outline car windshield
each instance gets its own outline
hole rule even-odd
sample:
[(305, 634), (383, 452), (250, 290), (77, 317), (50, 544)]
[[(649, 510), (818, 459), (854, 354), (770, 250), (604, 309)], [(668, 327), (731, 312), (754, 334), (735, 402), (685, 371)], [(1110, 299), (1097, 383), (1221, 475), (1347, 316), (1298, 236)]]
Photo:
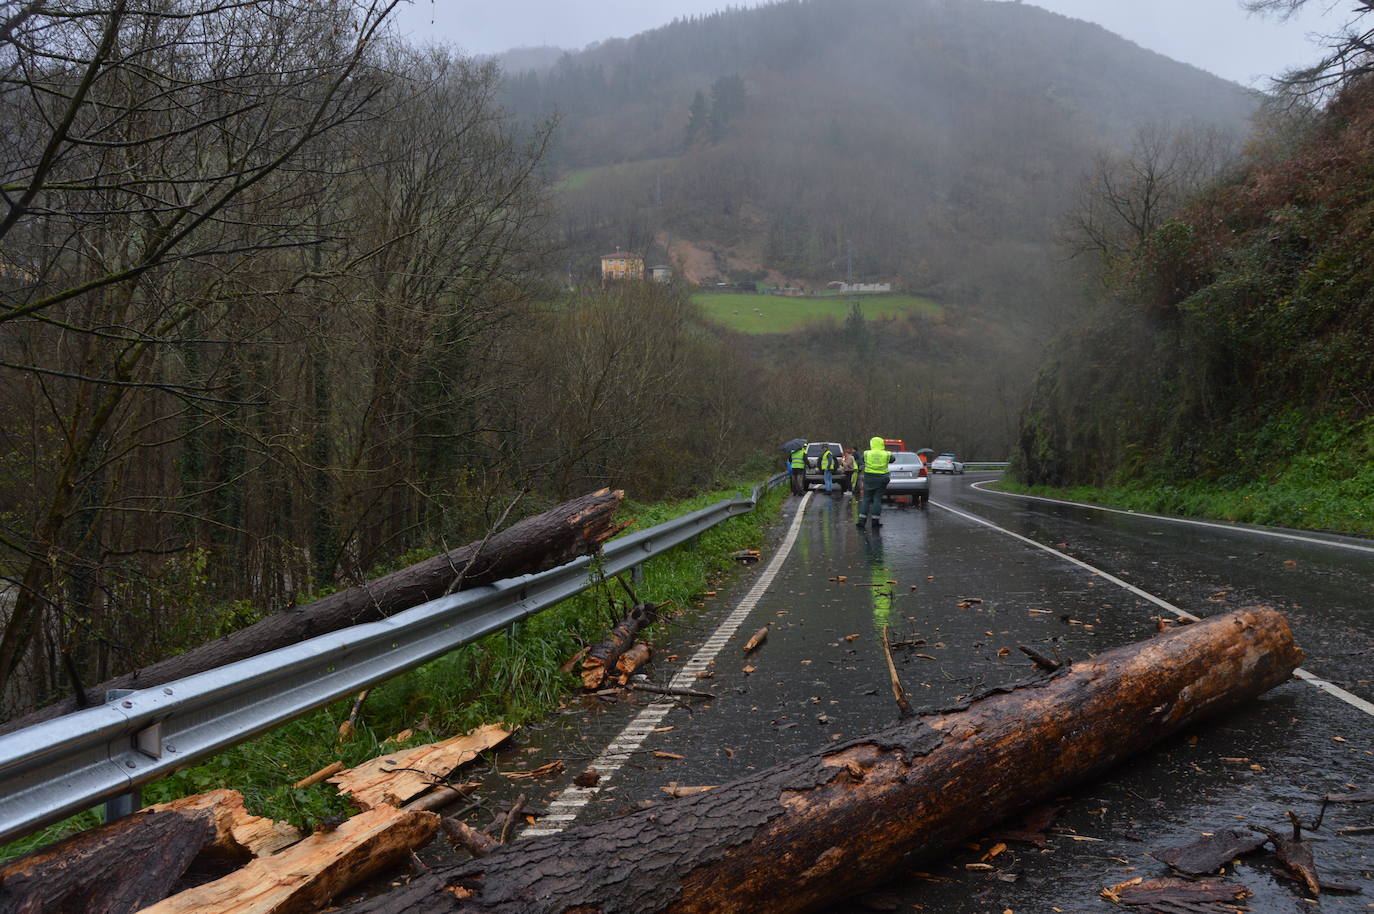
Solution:
[(893, 454), (892, 464), (914, 464), (919, 462), (919, 458), (916, 454), (908, 452), (898, 452)]

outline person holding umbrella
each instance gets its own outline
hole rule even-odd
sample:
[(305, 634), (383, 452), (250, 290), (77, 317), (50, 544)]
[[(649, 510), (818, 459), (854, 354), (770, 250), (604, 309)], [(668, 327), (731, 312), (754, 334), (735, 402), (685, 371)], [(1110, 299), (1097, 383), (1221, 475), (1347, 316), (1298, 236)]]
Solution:
[(796, 438), (781, 446), (785, 453), (789, 454), (789, 466), (791, 490), (794, 495), (802, 495), (805, 490), (805, 453), (808, 442), (804, 439)]

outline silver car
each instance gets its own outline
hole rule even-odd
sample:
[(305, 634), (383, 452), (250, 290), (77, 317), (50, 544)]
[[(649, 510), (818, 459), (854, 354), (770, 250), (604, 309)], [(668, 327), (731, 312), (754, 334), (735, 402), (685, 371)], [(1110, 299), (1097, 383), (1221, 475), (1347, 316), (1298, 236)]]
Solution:
[(961, 474), (965, 471), (963, 463), (959, 461), (955, 455), (951, 453), (937, 455), (930, 463), (930, 469), (931, 473)]
[(909, 452), (895, 452), (889, 468), (889, 480), (886, 490), (886, 497), (910, 496), (914, 507), (924, 507), (928, 501), (930, 483), (927, 466), (916, 453)]

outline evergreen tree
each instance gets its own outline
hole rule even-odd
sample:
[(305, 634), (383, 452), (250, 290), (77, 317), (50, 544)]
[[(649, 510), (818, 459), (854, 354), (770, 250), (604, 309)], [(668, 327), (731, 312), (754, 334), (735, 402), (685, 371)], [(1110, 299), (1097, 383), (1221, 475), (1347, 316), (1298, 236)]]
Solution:
[(686, 128), (685, 145), (691, 147), (706, 135), (709, 117), (707, 101), (704, 93), (699, 89), (695, 94), (689, 113), (689, 120)]

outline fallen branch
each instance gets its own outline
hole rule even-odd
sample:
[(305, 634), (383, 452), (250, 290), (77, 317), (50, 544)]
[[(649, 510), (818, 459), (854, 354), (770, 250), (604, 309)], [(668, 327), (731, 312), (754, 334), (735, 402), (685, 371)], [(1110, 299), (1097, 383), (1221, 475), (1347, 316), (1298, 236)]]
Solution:
[[(499, 533), (301, 607), (282, 610), (257, 623), (195, 649), (89, 688), (91, 694), (102, 695), (111, 689), (145, 689), (358, 624), (379, 620), (449, 593), (460, 578), (462, 589), (559, 566), (580, 556), (595, 553), (604, 542), (620, 530), (613, 517), (624, 493), (603, 489), (521, 521)], [(1, 734), (77, 710), (74, 700), (51, 705), (0, 726)]]
[(882, 642), (893, 695), (898, 707), (900, 720), (911, 717), (914, 713), (911, 707), (906, 693), (895, 668), (888, 635), (888, 628), (885, 624), (882, 629)]
[(633, 690), (673, 696), (715, 699), (717, 696), (711, 693), (676, 687), (660, 686), (651, 683), (631, 682), (628, 686)]
[(510, 833), (513, 826), (518, 819), (527, 802), (527, 798), (525, 794), (519, 794), (512, 804), (511, 808), (505, 819), (500, 832), (498, 840), (499, 844), (505, 844), (508, 842)]
[(356, 722), (362, 707), (369, 693), (370, 689), (364, 689), (356, 696), (346, 720), (339, 725), (338, 732), (338, 742), (342, 744), (351, 738), (356, 728)]
[(1053, 796), (1200, 720), (1240, 704), (1287, 680), (1302, 660), (1285, 618), (1275, 610), (1259, 607), (1226, 614), (1081, 661), (1057, 674), (984, 696), (960, 710), (921, 715), (881, 731), (851, 739), (701, 794), (616, 818), (504, 846), (481, 860), (434, 868), (387, 896), (347, 907), (346, 914), (459, 911), (469, 914), (556, 914), (620, 910), (659, 914), (728, 910), (769, 914), (814, 911), (849, 898), (884, 880), (912, 854), (930, 854), (991, 827), (1014, 811)]
[(483, 832), (477, 830), (458, 820), (451, 818), (444, 818), (439, 825), (447, 839), (453, 844), (466, 850), (474, 857), (484, 857), (500, 846), (500, 842)]
[(619, 657), (633, 646), (639, 631), (658, 620), (658, 605), (651, 603), (641, 603), (632, 607), (604, 640), (593, 647), (582, 661), (581, 676), (584, 688), (590, 691), (601, 687), (608, 676), (612, 674)]

